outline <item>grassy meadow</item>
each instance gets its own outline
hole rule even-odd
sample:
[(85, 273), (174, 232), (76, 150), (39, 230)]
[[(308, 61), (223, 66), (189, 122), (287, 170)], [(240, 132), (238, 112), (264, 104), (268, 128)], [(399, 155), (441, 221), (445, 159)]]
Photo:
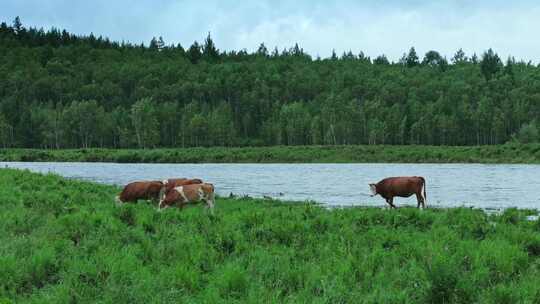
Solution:
[(112, 199), (119, 189), (114, 187), (9, 169), (0, 169), (0, 303), (350, 303), (540, 303), (540, 222), (524, 219), (531, 212), (510, 209), (499, 215), (488, 215), (481, 211), (466, 208), (417, 210), (413, 208), (386, 209), (366, 208), (327, 209), (308, 203), (295, 204), (268, 200), (218, 198), (214, 216), (200, 205), (183, 210), (169, 209), (159, 213), (151, 204), (143, 202), (116, 207)]
[(0, 149), (0, 161), (57, 161), (80, 162), (161, 163), (309, 163), (455, 163), (540, 163), (540, 144), (506, 144), (504, 145), (482, 146), (417, 146), (413, 145), (403, 146), (380, 145), (366, 146), (357, 145), (343, 146), (287, 146), (230, 148), (222, 147), (200, 148), (154, 149), (139, 150), (135, 149), (76, 149), (54, 150), (24, 149)]

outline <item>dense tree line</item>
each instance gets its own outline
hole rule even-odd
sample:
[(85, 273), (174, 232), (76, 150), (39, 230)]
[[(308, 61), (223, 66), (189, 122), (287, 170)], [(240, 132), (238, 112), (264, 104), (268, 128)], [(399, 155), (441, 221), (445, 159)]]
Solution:
[(180, 45), (167, 45), (161, 37), (152, 39), (148, 46), (114, 42), (102, 37), (73, 35), (64, 30), (25, 28), (18, 18), (10, 25), (0, 23), (0, 144), (4, 147), (68, 148), (79, 147), (175, 147), (200, 146), (292, 145), (383, 144), (473, 145), (502, 143), (515, 139), (526, 142), (539, 140), (537, 119), (540, 114), (540, 66), (508, 58), (504, 63), (491, 48), (479, 56), (468, 56), (460, 49), (449, 61), (435, 51), (429, 51), (421, 59), (413, 47), (397, 62), (391, 62), (383, 55), (372, 59), (361, 53), (347, 52), (339, 56), (334, 52), (330, 58), (313, 58), (296, 45), (290, 49), (270, 50), (263, 44), (253, 53), (245, 51), (220, 51), (209, 35), (202, 44), (195, 42), (186, 49)]

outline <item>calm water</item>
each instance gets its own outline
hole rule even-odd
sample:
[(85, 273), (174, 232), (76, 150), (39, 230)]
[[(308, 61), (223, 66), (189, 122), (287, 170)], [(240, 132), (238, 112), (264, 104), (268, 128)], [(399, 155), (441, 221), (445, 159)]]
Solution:
[[(384, 206), (386, 202), (379, 196), (370, 198), (368, 183), (378, 181), (384, 177), (406, 175), (420, 175), (426, 177), (428, 206), (442, 207), (459, 206), (471, 206), (487, 209), (501, 209), (509, 207), (529, 208), (540, 209), (540, 165), (492, 165), (470, 164), (126, 164), (104, 163), (50, 163), (0, 162), (1, 167), (23, 168), (39, 172), (54, 172), (66, 177), (120, 185), (136, 180), (155, 179), (161, 180), (170, 177), (197, 177), (215, 184), (218, 194), (227, 196), (231, 193), (256, 197), (268, 196), (285, 200), (312, 200), (332, 206), (358, 206), (363, 205)], [(416, 197), (396, 198), (394, 202), (400, 205), (416, 205)]]

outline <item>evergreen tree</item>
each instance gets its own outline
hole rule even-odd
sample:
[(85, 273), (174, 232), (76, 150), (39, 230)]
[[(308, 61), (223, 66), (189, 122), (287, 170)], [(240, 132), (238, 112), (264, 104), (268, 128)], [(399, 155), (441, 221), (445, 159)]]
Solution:
[(482, 58), (480, 62), (480, 66), (482, 73), (484, 76), (486, 80), (490, 80), (494, 74), (496, 74), (499, 70), (501, 65), (501, 61), (497, 54), (490, 48), (489, 50), (482, 55)]
[(257, 50), (257, 54), (261, 56), (268, 57), (268, 50), (265, 45), (264, 43), (261, 43), (258, 48)]
[(22, 24), (20, 20), (19, 16), (16, 16), (13, 22), (13, 29), (17, 35), (18, 34), (23, 30)]
[(384, 54), (379, 56), (374, 59), (373, 63), (379, 65), (388, 65), (390, 64), (386, 56)]
[(159, 36), (158, 40), (157, 41), (156, 46), (158, 50), (162, 50), (165, 46), (165, 43), (162, 37), (163, 36)]
[(150, 42), (149, 47), (150, 49), (154, 49), (157, 50), (158, 48), (158, 39), (157, 41), (156, 37), (153, 37)]
[(333, 61), (339, 60), (338, 59), (337, 55), (334, 48), (332, 51), (332, 53), (330, 59)]
[(194, 64), (198, 63), (202, 56), (201, 52), (201, 48), (197, 41), (195, 41), (190, 47), (187, 52), (187, 56), (190, 61)]
[(211, 37), (209, 32), (208, 35), (205, 40), (203, 48), (202, 57), (207, 60), (211, 62), (216, 62), (219, 58), (219, 52), (215, 46), (215, 45)]
[(411, 47), (408, 53), (405, 58), (405, 65), (408, 67), (413, 67), (419, 64), (419, 59), (417, 55), (414, 47)]
[(455, 54), (452, 58), (452, 63), (454, 64), (458, 64), (462, 63), (467, 62), (467, 58), (463, 50), (460, 48)]

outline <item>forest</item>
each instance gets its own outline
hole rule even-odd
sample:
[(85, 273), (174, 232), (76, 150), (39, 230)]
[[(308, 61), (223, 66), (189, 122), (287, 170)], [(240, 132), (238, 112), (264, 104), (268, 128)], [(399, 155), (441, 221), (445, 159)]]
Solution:
[(361, 52), (350, 51), (324, 58), (310, 56), (298, 44), (282, 50), (261, 43), (257, 50), (220, 50), (209, 35), (200, 43), (196, 41), (191, 45), (167, 44), (162, 37), (153, 38), (148, 44), (112, 41), (102, 36), (74, 34), (65, 30), (24, 27), (18, 16), (12, 23), (0, 23), (0, 146), (4, 148), (38, 148), (57, 149), (80, 148), (145, 148), (319, 145), (438, 145), (449, 146), (494, 145), (509, 142), (539, 142), (540, 90), (540, 66), (511, 57), (503, 59), (491, 48), (480, 54), (465, 54), (460, 48), (449, 60), (436, 51), (428, 51), (423, 57), (412, 47), (404, 46), (405, 53), (399, 61), (391, 62), (384, 54), (372, 59)]

